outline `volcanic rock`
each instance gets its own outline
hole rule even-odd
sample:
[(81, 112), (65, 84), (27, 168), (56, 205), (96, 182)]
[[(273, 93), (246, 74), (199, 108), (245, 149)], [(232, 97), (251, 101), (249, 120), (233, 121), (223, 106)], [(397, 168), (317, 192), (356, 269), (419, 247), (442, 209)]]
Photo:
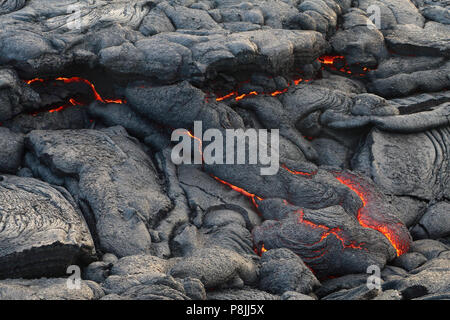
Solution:
[(173, 239), (173, 246), (176, 246), (179, 255), (185, 256), (200, 248), (223, 247), (221, 248), (232, 250), (241, 255), (250, 255), (254, 254), (253, 247), (253, 243), (250, 232), (247, 228), (251, 223), (248, 217), (248, 213), (241, 207), (230, 205), (223, 205), (208, 208), (204, 214), (202, 227), (198, 230), (194, 225), (187, 225), (183, 228), (180, 228), (177, 235)]
[(189, 300), (189, 298), (182, 292), (171, 287), (166, 285), (161, 285), (156, 283), (151, 285), (140, 285), (134, 286), (122, 294), (122, 297), (132, 300)]
[(0, 281), (0, 299), (5, 300), (97, 300), (104, 296), (104, 293), (98, 284), (94, 282), (81, 280), (80, 285), (80, 289), (73, 290), (68, 288), (66, 278), (54, 278), (50, 279), (43, 278), (39, 279), (28, 280), (20, 279), (9, 279)]
[(260, 274), (260, 282), (259, 286), (262, 290), (277, 294), (282, 294), (288, 291), (294, 291), (304, 294), (308, 294), (321, 284), (298, 256), (288, 249), (275, 249), (265, 252), (262, 256)]
[[(412, 196), (429, 200), (448, 195), (450, 191), (447, 184), (449, 166), (447, 150), (444, 146), (449, 140), (447, 128), (443, 127), (420, 133), (412, 134), (389, 133), (374, 129), (369, 135), (364, 146), (356, 157), (354, 167), (372, 177), (377, 184), (383, 187), (386, 193), (402, 196)], [(415, 145), (414, 150), (409, 146)]]
[(363, 66), (376, 66), (380, 60), (387, 56), (387, 51), (384, 45), (384, 38), (382, 34), (370, 20), (366, 16), (361, 10), (353, 9), (343, 16), (343, 29), (338, 31), (331, 40), (331, 44), (336, 53), (344, 55), (348, 64), (359, 64)]
[(450, 235), (450, 204), (447, 202), (440, 202), (430, 207), (429, 207), (417, 225), (411, 231), (414, 238), (418, 239), (422, 239), (427, 238), (436, 239)]
[(376, 297), (372, 300), (388, 300), (386, 301), (395, 300), (402, 300), (402, 296), (400, 292), (396, 290), (388, 290), (383, 292), (382, 292)]
[(411, 247), (411, 251), (414, 252), (420, 253), (422, 254), (429, 260), (433, 259), (437, 257), (443, 252), (450, 250), (450, 248), (442, 243), (438, 241), (429, 239), (425, 239), (423, 240), (419, 240), (412, 242)]
[(105, 253), (102, 257), (102, 261), (108, 264), (113, 264), (117, 262), (118, 260), (118, 258), (114, 255), (110, 253)]
[(109, 274), (112, 265), (104, 262), (102, 261), (95, 261), (87, 266), (83, 271), (83, 276), (81, 277), (85, 280), (90, 280), (99, 283), (103, 283), (101, 282), (105, 281)]
[(406, 277), (409, 275), (407, 271), (406, 270), (399, 267), (388, 265), (381, 272), (381, 278), (385, 281), (387, 281), (399, 279)]
[(450, 26), (431, 21), (426, 23), (423, 28), (418, 26), (409, 24), (405, 25), (398, 25), (392, 30), (386, 33), (385, 37), (387, 45), (395, 52), (406, 55), (410, 52), (414, 52), (416, 55), (435, 56), (441, 56), (448, 57), (450, 54), (450, 46), (447, 40), (447, 36), (450, 30)]
[(427, 6), (421, 9), (421, 13), (425, 18), (444, 24), (449, 25), (450, 23), (450, 11), (447, 6), (447, 8), (436, 5), (430, 5), (432, 6)]
[(363, 285), (356, 288), (346, 290), (342, 290), (331, 294), (322, 298), (322, 300), (372, 300), (380, 294), (380, 290), (376, 289), (368, 289), (367, 285)]
[(303, 294), (293, 291), (287, 291), (281, 296), (281, 300), (317, 300), (312, 297), (304, 294)]
[(135, 275), (149, 273), (166, 273), (170, 266), (169, 261), (154, 256), (148, 255), (136, 255), (132, 256), (128, 256), (120, 259), (114, 263), (111, 270), (111, 274), (121, 276)]
[(266, 292), (255, 289), (249, 288), (242, 289), (224, 289), (226, 290), (207, 292), (207, 300), (280, 300), (280, 297)]
[(369, 7), (373, 6), (380, 9), (380, 13), (382, 18), (380, 19), (381, 25), (381, 29), (391, 29), (398, 25), (412, 25), (420, 27), (423, 27), (425, 20), (417, 8), (412, 1), (396, 0), (374, 0), (376, 1), (368, 0), (358, 0), (359, 8), (369, 13), (374, 13), (372, 12), (368, 12)]
[[(197, 81), (203, 81), (207, 79), (214, 79), (218, 73), (223, 71), (236, 72), (242, 67), (248, 68), (253, 65), (264, 66), (263, 71), (274, 74), (284, 73), (296, 63), (306, 64), (313, 61), (325, 51), (326, 44), (321, 34), (311, 31), (294, 31), (282, 30), (269, 30), (253, 31), (230, 34), (216, 33), (201, 36), (181, 33), (161, 33), (149, 38), (142, 39), (133, 44), (127, 42), (119, 46), (114, 46), (103, 49), (99, 52), (99, 61), (101, 66), (116, 73), (123, 75), (135, 74), (157, 79), (162, 82), (167, 83), (193, 78)], [(123, 61), (130, 62), (125, 65)]]
[(427, 258), (421, 254), (416, 252), (410, 252), (412, 253), (407, 253), (401, 256), (396, 258), (393, 262), (393, 265), (397, 266), (404, 269), (409, 272), (410, 271), (422, 265), (426, 262), (427, 262)]
[(110, 275), (102, 284), (104, 291), (109, 295), (118, 295), (122, 299), (145, 300), (187, 300), (189, 299), (185, 294), (183, 283), (163, 273), (148, 272), (139, 274), (125, 276), (127, 275)]
[(397, 208), (397, 213), (396, 215), (408, 228), (417, 224), (420, 219), (427, 209), (427, 202), (413, 197), (405, 197), (391, 196), (389, 201), (393, 206)]
[(368, 275), (367, 273), (363, 274), (348, 274), (341, 277), (334, 278), (326, 280), (327, 281), (322, 281), (322, 285), (314, 292), (317, 296), (322, 297), (327, 296), (335, 292), (343, 290), (348, 290), (354, 288), (360, 287), (362, 285), (367, 283)]
[(179, 166), (177, 169), (177, 175), (179, 179), (181, 188), (184, 190), (190, 206), (198, 218), (198, 228), (203, 224), (203, 218), (204, 214), (208, 208), (217, 206), (232, 205), (234, 209), (231, 211), (237, 211), (241, 217), (236, 218), (236, 213), (231, 214), (237, 219), (233, 221), (233, 225), (239, 225), (241, 237), (240, 246), (245, 242), (246, 232), (242, 226), (242, 217), (241, 212), (246, 212), (250, 221), (252, 227), (262, 222), (258, 215), (257, 211), (248, 198), (232, 190), (227, 186), (218, 182), (217, 180), (204, 172), (192, 166)]
[(206, 300), (207, 295), (204, 287), (202, 283), (199, 279), (191, 278), (185, 278), (182, 280), (183, 286), (187, 296), (193, 300)]
[[(121, 256), (150, 252), (151, 240), (147, 225), (151, 226), (155, 224), (161, 214), (169, 208), (170, 202), (164, 193), (153, 163), (149, 157), (131, 137), (121, 128), (117, 127), (102, 131), (87, 130), (33, 131), (26, 138), (27, 144), (31, 150), (27, 155), (27, 162), (37, 176), (66, 186), (78, 202), (102, 250)], [(75, 179), (68, 176), (79, 177)]]
[(58, 112), (22, 113), (5, 122), (5, 126), (9, 127), (12, 130), (17, 132), (28, 133), (34, 130), (51, 130), (74, 129), (83, 129), (92, 125), (88, 114), (86, 110), (81, 110), (78, 106), (69, 107)]
[(245, 284), (254, 284), (257, 279), (257, 270), (255, 264), (250, 260), (232, 251), (218, 247), (216, 248), (198, 249), (193, 254), (186, 257), (177, 263), (170, 269), (169, 274), (174, 277), (179, 278), (185, 278), (187, 277), (199, 279), (206, 288), (211, 288), (223, 286), (239, 286)]
[[(287, 247), (300, 256), (316, 273), (320, 278), (329, 275), (365, 272), (368, 266), (375, 265), (382, 267), (396, 255), (392, 250), (395, 245), (398, 254), (406, 252), (409, 247), (410, 237), (408, 231), (396, 217), (391, 214), (394, 208), (388, 209), (385, 201), (381, 201), (382, 195), (370, 186), (372, 192), (363, 197), (363, 206), (358, 209), (357, 217), (350, 215), (340, 205), (317, 210), (304, 209), (280, 200), (264, 200), (259, 203), (259, 210), (267, 220), (260, 226), (256, 227), (253, 231), (254, 242), (259, 248), (263, 245), (267, 249)], [(370, 187), (363, 186), (369, 182), (348, 173), (342, 173), (341, 175), (337, 174), (337, 179), (348, 186), (360, 195)], [(384, 235), (374, 230), (384, 230)], [(392, 238), (395, 233), (399, 238)], [(390, 238), (390, 243), (385, 236)], [(331, 247), (336, 248), (330, 251)]]
[(24, 83), (22, 83), (16, 73), (10, 69), (0, 69), (0, 121), (8, 120), (26, 110), (32, 110), (33, 106), (40, 103), (40, 96)]
[[(417, 70), (413, 71), (411, 67), (407, 67), (400, 72), (386, 78), (374, 80), (369, 86), (369, 90), (374, 93), (381, 95), (387, 98), (397, 97), (401, 97), (413, 94), (418, 91), (425, 92), (434, 92), (444, 90), (448, 88), (450, 84), (450, 79), (448, 76), (450, 69), (450, 62), (444, 62), (437, 67), (433, 68), (433, 64), (429, 64), (424, 68), (420, 68), (415, 62), (416, 59), (410, 59), (411, 65), (416, 66)], [(403, 60), (404, 64), (407, 60)], [(408, 69), (412, 71), (408, 72), (407, 73)]]
[[(6, 282), (5, 297), (124, 300), (255, 299), (297, 300), (312, 299), (445, 299), (449, 293), (447, 276), (450, 238), (448, 220), (449, 183), (450, 83), (448, 1), (410, 0), (266, 0), (188, 1), (158, 0), (102, 1), (44, 0), (38, 1), (0, 0), (0, 173), (6, 174), (0, 184), (6, 196), (0, 198), (0, 230), (10, 232), (0, 246), (0, 278), (49, 276), (53, 279), (0, 281), (0, 296)], [(208, 128), (227, 136), (229, 129), (252, 136), (250, 129), (268, 129), (268, 142), (247, 140), (221, 156), (226, 161), (230, 153), (244, 150), (260, 157), (265, 150), (272, 155), (271, 172), (262, 164), (210, 163), (211, 141), (202, 137)], [(194, 142), (191, 151), (202, 148), (202, 163), (178, 163), (187, 153), (175, 155), (174, 129), (186, 141)], [(80, 265), (83, 274), (82, 289), (75, 293), (61, 288), (67, 265)], [(370, 267), (379, 266), (384, 290), (367, 288)]]
[(0, 172), (7, 173), (16, 173), (21, 165), (24, 152), (24, 136), (20, 134), (15, 133), (6, 128), (0, 128), (0, 150), (2, 150), (0, 154)]
[(5, 175), (0, 177), (0, 209), (1, 215), (0, 266), (0, 279), (22, 277), (26, 278), (47, 276), (64, 275), (68, 266), (89, 261), (95, 254), (94, 244), (83, 217), (71, 196), (66, 191), (35, 179)]
[(443, 259), (437, 258), (429, 261), (420, 267), (414, 270), (413, 274), (405, 278), (397, 280), (390, 281), (383, 284), (383, 289), (393, 289), (401, 291), (410, 290), (418, 290), (422, 288), (420, 294), (417, 294), (417, 297), (426, 295), (427, 294), (441, 294), (448, 293), (450, 290), (449, 276), (450, 270), (450, 259)]

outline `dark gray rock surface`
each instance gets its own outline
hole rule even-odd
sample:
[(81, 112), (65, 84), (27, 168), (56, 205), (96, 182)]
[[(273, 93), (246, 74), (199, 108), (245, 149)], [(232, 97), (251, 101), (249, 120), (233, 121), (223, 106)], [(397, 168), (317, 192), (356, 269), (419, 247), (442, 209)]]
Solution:
[(387, 45), (393, 50), (398, 53), (406, 53), (413, 51), (416, 55), (439, 56), (439, 55), (448, 57), (450, 54), (450, 47), (447, 38), (446, 38), (450, 30), (450, 26), (431, 21), (426, 23), (424, 27), (422, 28), (418, 26), (409, 24), (405, 25), (399, 25), (387, 33), (385, 37)]
[(441, 253), (450, 249), (449, 247), (438, 241), (429, 239), (422, 239), (424, 240), (419, 240), (412, 242), (411, 247), (411, 251), (423, 254), (428, 260), (434, 259), (434, 258), (438, 257)]
[(216, 291), (208, 293), (207, 298), (209, 300), (280, 300), (280, 297), (266, 292), (255, 289), (249, 288), (242, 289), (227, 289), (219, 291)]
[(40, 277), (66, 274), (66, 270), (69, 265), (90, 261), (95, 254), (94, 244), (82, 214), (67, 191), (35, 179), (4, 175), (0, 177), (0, 234), (0, 278)]
[(54, 278), (50, 279), (42, 278), (40, 279), (27, 280), (21, 279), (9, 279), (0, 281), (0, 299), (5, 300), (97, 300), (103, 297), (104, 293), (100, 286), (94, 282), (81, 280), (80, 289), (69, 289), (67, 285), (67, 278)]
[(315, 292), (316, 296), (323, 297), (342, 290), (347, 290), (359, 287), (367, 283), (368, 274), (349, 274), (344, 276), (327, 280), (322, 282), (321, 286)]
[(24, 153), (24, 136), (21, 134), (15, 133), (10, 130), (6, 128), (0, 128), (0, 150), (2, 150), (0, 157), (0, 172), (4, 173), (8, 173), (15, 174), (21, 165), (23, 159)]
[(322, 300), (371, 300), (375, 298), (380, 294), (380, 290), (376, 289), (370, 289), (365, 285), (364, 285), (351, 289), (343, 290), (333, 293), (322, 298)]
[(393, 289), (405, 292), (410, 295), (410, 298), (414, 298), (427, 295), (428, 294), (443, 294), (448, 293), (450, 289), (449, 277), (450, 267), (450, 260), (447, 258), (436, 258), (429, 261), (420, 267), (414, 270), (411, 275), (402, 279), (394, 280), (383, 283), (383, 289)]
[(425, 263), (426, 261), (427, 263), (427, 258), (423, 255), (419, 253), (415, 252), (410, 252), (412, 253), (407, 253), (401, 256), (396, 258), (393, 262), (393, 265), (404, 269), (409, 272), (410, 271), (419, 267)]
[[(318, 299), (444, 299), (450, 291), (446, 283), (450, 240), (447, 203), (450, 199), (448, 150), (450, 118), (449, 1), (415, 0), (230, 0), (224, 1), (156, 0), (104, 1), (0, 0), (0, 174), (7, 174), (0, 183), (4, 196), (0, 198), (0, 231), (8, 234), (0, 240), (0, 277), (62, 277), (68, 264), (80, 265), (84, 281), (80, 292), (54, 292), (63, 285), (62, 278), (8, 281), (4, 297), (124, 300), (255, 299), (305, 300)], [(195, 121), (202, 121), (202, 134), (209, 128), (225, 134), (228, 129), (279, 129), (279, 140), (260, 144), (279, 156), (275, 175), (262, 175), (263, 164), (175, 164), (171, 156), (173, 130), (181, 128), (186, 139), (198, 141), (193, 135)], [(383, 291), (367, 289), (368, 267), (375, 265), (381, 269)], [(247, 140), (243, 146), (249, 152), (254, 145)], [(213, 144), (202, 141), (202, 148)]]
[(300, 258), (291, 251), (287, 249), (275, 249), (265, 252), (262, 256), (260, 274), (260, 281), (259, 286), (262, 290), (281, 295), (289, 291), (293, 291), (304, 294), (310, 294), (316, 287), (320, 286), (320, 283)]
[(440, 202), (436, 204), (428, 208), (428, 209), (415, 227), (411, 231), (413, 236), (417, 239), (427, 239), (425, 238), (437, 239), (445, 237), (450, 235), (450, 203), (446, 202)]
[[(369, 135), (364, 146), (359, 152), (354, 163), (355, 168), (360, 170), (372, 177), (375, 182), (383, 187), (385, 192), (400, 196), (412, 196), (423, 199), (438, 199), (449, 194), (448, 185), (448, 161), (446, 144), (449, 140), (447, 127), (414, 134), (408, 134), (390, 133), (374, 129)], [(414, 149), (409, 147), (414, 144)], [(434, 165), (439, 162), (439, 167)]]
[[(90, 227), (98, 241), (101, 249), (122, 256), (141, 253), (149, 253), (151, 245), (151, 240), (147, 225), (153, 226), (158, 219), (159, 215), (170, 207), (170, 201), (163, 192), (163, 188), (150, 157), (140, 148), (139, 144), (126, 134), (122, 128), (112, 128), (104, 131), (87, 130), (71, 131), (33, 131), (25, 138), (31, 151), (27, 156), (27, 162), (35, 170), (35, 174), (46, 180), (51, 180), (67, 187), (77, 200), (87, 219), (91, 223)], [(77, 176), (78, 179), (68, 178), (64, 175)]]

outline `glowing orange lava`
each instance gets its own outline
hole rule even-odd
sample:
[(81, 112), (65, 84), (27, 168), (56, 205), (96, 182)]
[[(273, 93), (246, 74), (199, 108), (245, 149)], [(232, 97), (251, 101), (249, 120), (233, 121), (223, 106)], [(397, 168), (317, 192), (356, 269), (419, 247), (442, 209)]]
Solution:
[(369, 193), (358, 183), (347, 177), (341, 176), (337, 176), (336, 179), (344, 185), (357, 194), (361, 201), (363, 205), (358, 211), (357, 218), (361, 226), (379, 231), (381, 233), (387, 238), (396, 251), (398, 257), (399, 256), (409, 251), (409, 242), (401, 238), (401, 236), (396, 228), (400, 226), (399, 224), (393, 226), (388, 224), (383, 224), (378, 221), (374, 219), (368, 214), (367, 209)]
[[(361, 67), (362, 73), (354, 73), (346, 63), (345, 61), (345, 57), (341, 55), (331, 56), (333, 55), (324, 55), (317, 59), (322, 65), (322, 70), (326, 67), (334, 71), (349, 75), (365, 76), (365, 73), (372, 70), (366, 67)], [(289, 83), (288, 87), (281, 90), (277, 90), (273, 92), (259, 92), (253, 91), (249, 93), (242, 93), (242, 94), (237, 91), (235, 91), (219, 97), (215, 97), (217, 102), (225, 101), (233, 98), (236, 102), (252, 96), (263, 95), (267, 95), (275, 97), (280, 95), (286, 93), (291, 85)], [(295, 86), (296, 86), (303, 82), (308, 82), (312, 80), (310, 79), (299, 78), (292, 80)], [(338, 64), (343, 66), (337, 67)]]
[[(268, 95), (274, 97), (278, 96), (287, 92), (290, 86), (290, 84), (289, 83), (288, 87), (281, 90), (277, 90), (273, 92), (260, 92), (254, 91), (247, 93), (240, 94), (238, 91), (235, 91), (220, 97), (217, 97), (216, 100), (218, 102), (224, 101), (230, 99), (234, 97), (234, 101), (239, 101), (252, 96), (263, 95)], [(311, 80), (305, 80), (302, 78), (292, 80), (294, 84), (294, 85), (298, 85), (303, 82), (307, 82)]]
[(339, 228), (330, 228), (324, 225), (317, 224), (304, 218), (304, 210), (297, 210), (295, 213), (299, 215), (298, 222), (307, 225), (313, 229), (320, 229), (324, 231), (320, 238), (317, 242), (312, 244), (311, 247), (323, 241), (331, 235), (334, 235), (342, 244), (343, 248), (349, 248), (361, 250), (365, 248), (362, 247), (363, 243), (359, 244), (352, 242), (346, 244), (347, 241), (339, 234), (343, 231)]
[[(369, 208), (369, 201), (371, 194), (362, 187), (356, 180), (349, 177), (341, 176), (337, 176), (336, 179), (357, 194), (363, 205), (358, 211), (357, 219), (362, 227), (373, 229), (383, 234), (391, 244), (399, 256), (409, 251), (409, 240), (402, 238), (403, 232), (401, 223), (384, 223), (381, 218), (370, 215), (370, 210), (374, 210), (377, 208)], [(296, 212), (299, 216), (298, 222), (309, 226), (311, 229), (320, 229), (324, 231), (319, 240), (311, 245), (311, 247), (327, 239), (330, 235), (334, 235), (342, 244), (344, 248), (363, 249), (364, 242), (359, 244), (352, 242), (349, 243), (342, 234), (342, 230), (338, 228), (330, 228), (324, 225), (317, 224), (305, 219), (303, 209)], [(256, 207), (258, 207), (255, 199), (262, 200), (264, 199), (214, 176), (213, 177), (218, 181), (228, 186), (232, 189), (250, 198)], [(306, 176), (310, 176), (316, 174), (316, 172), (312, 173), (293, 171), (282, 165), (282, 167), (292, 174), (298, 174)], [(313, 257), (308, 259), (315, 259), (325, 254), (323, 251), (319, 256)], [(286, 200), (286, 205), (290, 205)]]
[(199, 152), (202, 156), (202, 162), (203, 160), (203, 153), (202, 140), (199, 138), (195, 136), (188, 130), (184, 130), (183, 133), (184, 134), (197, 141), (198, 141), (198, 150)]
[(256, 208), (258, 208), (258, 206), (255, 199), (259, 200), (260, 201), (264, 199), (262, 198), (257, 196), (245, 190), (223, 180), (222, 180), (215, 176), (211, 176), (215, 179), (223, 184), (227, 185), (229, 187), (234, 190), (251, 199)]
[(312, 176), (313, 176), (318, 173), (316, 172), (318, 171), (314, 171), (310, 173), (308, 172), (297, 171), (289, 169), (285, 164), (282, 164), (281, 167), (290, 173), (294, 175)]
[[(354, 65), (356, 66), (352, 68), (346, 64), (345, 57), (341, 55), (332, 56), (330, 55), (326, 55), (322, 56), (317, 59), (322, 65), (322, 69), (328, 68), (334, 71), (349, 75), (365, 76), (365, 73), (372, 70), (366, 67), (357, 67), (358, 64)], [(355, 75), (354, 70), (355, 68), (362, 71), (363, 72), (357, 73)]]
[(343, 56), (330, 56), (326, 55), (318, 58), (318, 61), (322, 63), (322, 64), (329, 65), (333, 65), (339, 60), (343, 60), (346, 58)]
[[(65, 83), (84, 83), (90, 87), (93, 94), (96, 100), (103, 103), (108, 103), (123, 104), (127, 101), (123, 99), (104, 99), (97, 91), (95, 87), (89, 80), (79, 77), (72, 77), (68, 78), (64, 77), (58, 77), (53, 81), (62, 81)], [(69, 103), (53, 109), (47, 111), (50, 113), (58, 112), (68, 107), (78, 105), (85, 105), (79, 102), (78, 102), (73, 98), (69, 99)], [(40, 82), (43, 83), (50, 80), (38, 78), (27, 80), (25, 82), (30, 85), (36, 82)], [(36, 115), (37, 113), (32, 114)]]

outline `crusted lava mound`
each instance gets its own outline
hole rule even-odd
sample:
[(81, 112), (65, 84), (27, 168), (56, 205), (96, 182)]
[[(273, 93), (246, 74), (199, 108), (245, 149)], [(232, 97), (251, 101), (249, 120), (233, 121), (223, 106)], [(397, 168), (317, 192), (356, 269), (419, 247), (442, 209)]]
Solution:
[[(100, 1), (0, 0), (0, 298), (5, 299), (275, 299), (438, 299), (450, 296), (450, 226), (448, 217), (450, 198), (450, 45), (448, 38), (450, 27), (448, 1), (408, 0), (270, 0), (184, 1), (162, 0)], [(204, 136), (212, 132), (226, 136), (231, 130), (251, 136), (250, 129), (270, 131), (257, 145), (245, 137), (223, 154), (214, 152), (215, 163), (206, 160), (217, 141)], [(262, 175), (266, 162), (230, 164), (227, 156), (241, 153), (276, 156), (274, 174)], [(198, 154), (196, 163), (180, 163), (172, 153), (175, 149), (174, 131), (191, 145), (182, 156)], [(82, 281), (76, 293), (64, 287), (66, 274), (74, 265), (80, 268)], [(379, 270), (381, 279), (376, 289), (367, 288), (368, 272)]]

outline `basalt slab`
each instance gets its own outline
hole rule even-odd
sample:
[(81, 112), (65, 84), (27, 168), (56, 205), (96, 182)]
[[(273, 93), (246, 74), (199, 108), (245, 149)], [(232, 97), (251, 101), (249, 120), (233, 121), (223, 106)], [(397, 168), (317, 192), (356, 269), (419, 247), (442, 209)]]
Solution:
[(149, 228), (159, 221), (159, 217), (170, 208), (171, 203), (163, 191), (163, 187), (151, 159), (141, 148), (138, 142), (132, 139), (120, 126), (103, 131), (91, 130), (32, 131), (25, 139), (30, 151), (27, 155), (27, 165), (42, 178), (66, 186), (80, 205), (101, 250), (123, 256), (149, 252), (151, 245)]
[(410, 134), (390, 133), (375, 129), (369, 135), (365, 144), (355, 158), (354, 167), (369, 176), (388, 193), (396, 195), (407, 195), (429, 200), (449, 197), (448, 178), (449, 167), (447, 146), (449, 139), (449, 132), (447, 126), (418, 133)]
[(0, 224), (1, 228), (0, 253), (0, 278), (25, 278), (61, 275), (66, 274), (66, 270), (69, 265), (86, 262), (94, 258), (95, 253), (94, 244), (86, 223), (81, 213), (70, 194), (65, 190), (32, 178), (23, 178), (15, 176), (5, 175), (0, 177)]
[(6, 128), (0, 128), (0, 150), (3, 150), (0, 154), (0, 172), (9, 173), (15, 173), (21, 165), (22, 160), (24, 153), (24, 136), (21, 134), (15, 133)]
[(3, 300), (97, 300), (104, 296), (104, 293), (100, 286), (94, 282), (81, 280), (79, 289), (70, 289), (67, 285), (67, 278), (53, 278), (49, 279), (44, 278), (31, 280), (17, 279), (0, 280), (0, 298)]

